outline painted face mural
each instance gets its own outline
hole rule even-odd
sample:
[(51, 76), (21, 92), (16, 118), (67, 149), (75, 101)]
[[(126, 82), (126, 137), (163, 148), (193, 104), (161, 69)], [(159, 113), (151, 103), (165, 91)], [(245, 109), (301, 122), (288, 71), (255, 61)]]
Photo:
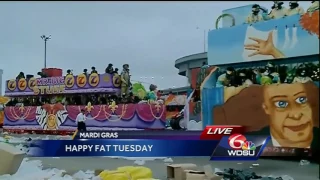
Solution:
[(248, 135), (271, 135), (273, 146), (287, 147), (306, 148), (317, 146), (318, 133), (319, 127), (319, 100), (319, 89), (314, 83), (310, 82), (308, 83), (278, 84), (266, 85), (262, 86), (258, 85), (253, 85), (247, 88), (241, 87), (237, 87), (225, 88), (224, 95), (224, 104), (213, 108), (213, 121), (215, 125), (223, 125), (227, 124), (234, 125), (236, 124), (248, 127)]
[(304, 85), (301, 83), (292, 84), (271, 85), (263, 87), (263, 92), (264, 100), (262, 106), (265, 112), (269, 117), (270, 132), (276, 144), (280, 144), (282, 146), (299, 146), (306, 147), (310, 146), (312, 139), (312, 129), (313, 125), (312, 116), (312, 109), (309, 103)]

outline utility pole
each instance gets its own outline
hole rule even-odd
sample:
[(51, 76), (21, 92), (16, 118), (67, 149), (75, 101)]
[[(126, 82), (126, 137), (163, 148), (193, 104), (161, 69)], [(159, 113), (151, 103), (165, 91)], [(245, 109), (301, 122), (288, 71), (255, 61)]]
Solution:
[(46, 48), (47, 42), (47, 41), (51, 39), (51, 35), (47, 36), (43, 35), (41, 37), (44, 41), (45, 45), (44, 50), (44, 68), (48, 67), (47, 66), (46, 53), (47, 46)]

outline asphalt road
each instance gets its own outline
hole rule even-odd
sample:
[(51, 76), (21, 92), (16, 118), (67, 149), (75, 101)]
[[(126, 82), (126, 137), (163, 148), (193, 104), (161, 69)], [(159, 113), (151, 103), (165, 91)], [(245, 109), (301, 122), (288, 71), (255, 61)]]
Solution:
[[(122, 166), (135, 165), (133, 160), (117, 159), (105, 157), (77, 157), (68, 158), (28, 158), (31, 160), (42, 160), (44, 168), (54, 168), (63, 169), (71, 173), (76, 172), (80, 170), (87, 171), (85, 170), (105, 169), (112, 170), (118, 167)], [(270, 175), (277, 176), (288, 175), (294, 178), (294, 180), (319, 180), (319, 164), (311, 164), (303, 166), (299, 166), (299, 162), (286, 161), (272, 160), (261, 159), (253, 163), (257, 163), (260, 165), (258, 167), (254, 167), (253, 170), (255, 172), (259, 175)], [(210, 162), (208, 157), (176, 157), (171, 159), (173, 159), (173, 163), (192, 163), (196, 164), (201, 168), (205, 165), (210, 164), (214, 168), (224, 169), (224, 168), (247, 169), (251, 166), (253, 162)], [(154, 177), (163, 180), (167, 179), (166, 176), (166, 163), (162, 160), (153, 160), (151, 161), (145, 161), (147, 162), (143, 165), (153, 170)], [(35, 135), (9, 135), (18, 138), (23, 137), (27, 138), (29, 137), (33, 138), (37, 137), (44, 138), (57, 139), (57, 136)]]
[[(84, 157), (82, 158), (58, 158), (60, 159), (52, 158), (29, 158), (31, 159), (40, 160), (43, 162), (44, 168), (54, 168), (63, 169), (69, 172), (75, 172), (81, 170), (107, 169), (111, 170), (121, 166), (127, 166), (134, 165), (134, 161), (121, 159), (115, 159), (104, 157), (105, 158), (97, 157)], [(254, 167), (253, 170), (255, 172), (259, 175), (270, 175), (277, 176), (288, 175), (294, 178), (294, 180), (318, 180), (319, 174), (319, 165), (315, 164), (311, 164), (303, 166), (300, 166), (298, 162), (279, 161), (271, 160), (260, 160), (254, 163), (259, 163), (259, 167)], [(226, 168), (247, 169), (251, 166), (252, 162), (242, 162), (242, 164), (238, 164), (237, 162), (212, 162), (208, 161), (208, 157), (188, 157), (184, 158), (172, 158), (174, 163), (192, 163), (197, 164), (201, 169), (204, 165), (211, 164), (212, 168), (217, 168), (222, 169)], [(168, 179), (166, 177), (166, 164), (161, 160), (155, 160), (151, 161), (146, 161), (145, 166), (150, 168), (153, 172), (154, 177), (162, 180)]]

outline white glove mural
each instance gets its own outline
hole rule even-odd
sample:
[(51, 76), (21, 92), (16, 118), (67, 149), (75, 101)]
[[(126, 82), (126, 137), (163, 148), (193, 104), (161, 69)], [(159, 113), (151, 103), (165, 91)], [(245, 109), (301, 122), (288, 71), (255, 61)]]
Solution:
[(283, 58), (284, 54), (276, 47), (277, 39), (277, 30), (275, 29), (266, 32), (257, 30), (251, 26), (249, 26), (247, 30), (246, 36), (244, 44), (244, 50), (242, 55), (244, 60), (247, 61), (252, 61), (270, 59), (276, 59)]
[(286, 27), (285, 32), (285, 41), (283, 45), (282, 49), (287, 49), (289, 46), (290, 42), (289, 31), (290, 29)]
[(297, 27), (293, 27), (292, 30), (292, 39), (290, 47), (291, 49), (295, 47), (298, 42), (297, 31)]

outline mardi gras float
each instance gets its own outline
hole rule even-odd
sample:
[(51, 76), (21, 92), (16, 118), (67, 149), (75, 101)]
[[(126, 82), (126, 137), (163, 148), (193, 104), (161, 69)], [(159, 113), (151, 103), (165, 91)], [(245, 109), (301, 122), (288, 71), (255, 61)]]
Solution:
[(173, 94), (163, 95), (156, 90), (158, 88), (154, 85), (150, 83), (149, 90), (149, 91), (146, 90), (144, 86), (141, 82), (137, 82), (132, 85), (132, 93), (137, 97), (139, 97), (139, 99), (145, 99), (151, 101), (155, 99), (160, 99), (157, 101), (161, 101), (161, 105), (162, 103), (164, 104), (166, 108), (166, 112), (167, 126), (170, 126), (170, 120), (182, 110), (183, 110), (186, 104), (187, 96), (185, 95), (177, 95)]
[(0, 96), (0, 127), (4, 126), (3, 125), (4, 119), (4, 113), (5, 103), (6, 105), (9, 101), (9, 98), (2, 96)]
[[(38, 131), (46, 133), (74, 132), (77, 126), (75, 119), (81, 110), (85, 110), (87, 118), (86, 124), (88, 130), (101, 130), (109, 128), (124, 128), (147, 129), (165, 129), (165, 119), (166, 113), (164, 104), (156, 103), (150, 103), (134, 104), (128, 103), (118, 104), (113, 100), (106, 102), (106, 97), (114, 96), (115, 98), (119, 97), (121, 92), (128, 91), (128, 87), (124, 87), (121, 82), (121, 77), (116, 73), (113, 74), (109, 73), (99, 74), (95, 72), (88, 74), (84, 73), (77, 75), (73, 75), (69, 70), (67, 76), (62, 76), (62, 72), (59, 68), (60, 73), (56, 73), (57, 69), (45, 69), (47, 77), (37, 78), (30, 76), (8, 80), (6, 82), (5, 96), (10, 97), (11, 101), (15, 101), (15, 104), (4, 108), (4, 123), (3, 128), (7, 131)], [(39, 101), (40, 98), (42, 105), (26, 105), (32, 101)], [(90, 101), (82, 98), (90, 96)], [(28, 103), (22, 103), (26, 99)], [(75, 100), (74, 104), (69, 102)], [(86, 104), (84, 105), (73, 105), (75, 104)], [(98, 97), (101, 101), (98, 104)], [(55, 70), (55, 73), (50, 72)]]
[[(204, 127), (208, 125), (239, 125), (247, 127), (248, 134), (255, 135), (266, 135), (277, 136), (282, 138), (272, 138), (271, 146), (285, 148), (304, 148), (319, 149), (318, 141), (319, 127), (319, 20), (319, 5), (315, 9), (314, 1), (310, 4), (310, 8), (306, 11), (300, 8), (295, 0), (289, 3), (288, 13), (282, 9), (283, 3), (276, 0), (269, 15), (267, 9), (256, 4), (225, 10), (218, 21), (222, 20), (222, 27), (208, 32), (208, 63), (210, 67), (210, 73), (201, 84), (201, 115)], [(273, 17), (274, 11), (284, 11), (283, 16), (279, 17)]]

